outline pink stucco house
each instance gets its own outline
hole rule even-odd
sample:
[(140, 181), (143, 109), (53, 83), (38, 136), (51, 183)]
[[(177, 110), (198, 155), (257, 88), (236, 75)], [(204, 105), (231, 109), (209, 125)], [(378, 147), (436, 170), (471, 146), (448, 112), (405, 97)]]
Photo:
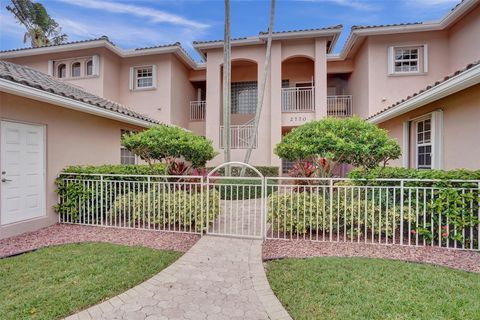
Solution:
[[(328, 116), (347, 117), (356, 114), (388, 130), (402, 145), (403, 158), (390, 165), (429, 169), (480, 168), (480, 149), (477, 136), (480, 115), (480, 0), (464, 0), (438, 21), (409, 24), (353, 27), (346, 43), (339, 53), (333, 53), (339, 36), (343, 30), (341, 25), (316, 29), (274, 32), (269, 74), (257, 142), (250, 162), (255, 165), (281, 166), (285, 172), (290, 164), (273, 155), (272, 149), (290, 130), (306, 122)], [(119, 48), (106, 37), (39, 48), (14, 49), (0, 52), (2, 63), (0, 85), (2, 132), (2, 171), (6, 171), (6, 130), (19, 123), (43, 127), (43, 149), (36, 172), (46, 180), (46, 201), (41, 202), (44, 209), (19, 221), (10, 221), (4, 209), (6, 184), (2, 183), (2, 216), (0, 220), (0, 238), (18, 231), (26, 225), (36, 227), (53, 222), (54, 213), (49, 209), (54, 202), (53, 179), (62, 167), (69, 164), (134, 163), (136, 158), (120, 147), (120, 130), (138, 130), (158, 122), (180, 126), (211, 139), (218, 150), (222, 149), (222, 81), (223, 41), (197, 41), (192, 44), (202, 58), (202, 62), (194, 61), (178, 43), (155, 47), (126, 50)], [(266, 33), (232, 40), (232, 160), (242, 161), (253, 129), (252, 123), (258, 97), (258, 84), (263, 70), (266, 45)], [(88, 96), (81, 108), (69, 106), (77, 97), (69, 92), (81, 92), (80, 97)], [(51, 83), (64, 89), (59, 92), (43, 87), (34, 81)], [(221, 153), (209, 165), (216, 165), (223, 161)], [(55, 99), (47, 99), (43, 95), (56, 95)], [(108, 117), (97, 110), (110, 112)], [(121, 112), (121, 117), (110, 115)], [(8, 179), (8, 172), (2, 178)]]

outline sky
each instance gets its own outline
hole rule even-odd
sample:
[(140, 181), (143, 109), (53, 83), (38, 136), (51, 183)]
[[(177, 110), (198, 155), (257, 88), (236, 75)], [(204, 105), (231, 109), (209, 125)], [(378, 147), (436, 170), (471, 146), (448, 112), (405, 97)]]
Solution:
[[(155, 0), (140, 1), (112, 0), (44, 0), (40, 2), (45, 6), (48, 12), (60, 25), (70, 41), (90, 39), (105, 35), (118, 46), (125, 49), (144, 47), (180, 42), (195, 59), (200, 60), (192, 46), (192, 41), (223, 39), (224, 2), (220, 0)], [(281, 0), (277, 0), (274, 27), (274, 31), (317, 28), (341, 24), (345, 27), (334, 51), (339, 53), (345, 41), (352, 25), (372, 25), (439, 20), (461, 0)], [(270, 1), (266, 0), (259, 1), (231, 0), (231, 29), (232, 37), (256, 36), (258, 32), (267, 30), (270, 10)], [(24, 29), (5, 8), (11, 1), (0, 0), (0, 50), (28, 47), (23, 41)]]

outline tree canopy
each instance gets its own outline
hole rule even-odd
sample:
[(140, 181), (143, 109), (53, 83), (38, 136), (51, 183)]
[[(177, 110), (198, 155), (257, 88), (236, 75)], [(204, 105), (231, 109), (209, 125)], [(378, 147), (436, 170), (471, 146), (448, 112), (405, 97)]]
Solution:
[(192, 163), (193, 167), (205, 166), (206, 162), (214, 158), (216, 154), (211, 142), (204, 137), (196, 135), (182, 128), (164, 125), (159, 125), (138, 133), (125, 134), (122, 138), (122, 144), (129, 150), (151, 165), (155, 161), (164, 161), (168, 162), (175, 159), (183, 159)]
[(399, 158), (401, 154), (401, 150), (396, 140), (389, 137), (387, 131), (365, 121), (358, 117), (354, 117), (343, 119), (329, 117), (318, 121), (312, 121), (294, 129), (283, 138), (282, 142), (276, 145), (274, 153), (280, 157), (291, 161), (324, 158), (336, 163), (343, 163), (366, 169), (374, 168), (380, 164), (384, 165), (390, 160)]
[(61, 28), (55, 20), (49, 16), (44, 6), (40, 3), (33, 2), (30, 0), (12, 0), (12, 6), (8, 5), (6, 9), (14, 14), (15, 18), (20, 24), (24, 25), (27, 30), (24, 36), (24, 43), (26, 43), (29, 39), (32, 47), (39, 47), (52, 44), (56, 45), (65, 42), (67, 39), (67, 35), (62, 32)]

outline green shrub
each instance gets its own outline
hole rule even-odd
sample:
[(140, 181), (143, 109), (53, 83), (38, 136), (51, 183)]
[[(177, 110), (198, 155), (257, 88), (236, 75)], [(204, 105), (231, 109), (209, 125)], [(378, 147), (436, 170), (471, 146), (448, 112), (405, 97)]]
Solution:
[[(355, 167), (372, 168), (380, 164), (386, 163), (390, 160), (399, 158), (401, 154), (401, 149), (397, 142), (389, 136), (387, 131), (358, 117), (354, 117), (343, 119), (328, 117), (317, 121), (312, 121), (302, 125), (294, 129), (284, 137), (280, 143), (275, 146), (274, 153), (280, 157), (291, 161), (323, 158), (329, 160), (332, 164), (338, 163), (349, 164)], [(333, 172), (324, 172), (328, 175)], [(333, 165), (329, 168), (334, 169)]]
[[(154, 190), (149, 192), (135, 192), (127, 193), (116, 199), (113, 206), (108, 212), (110, 221), (120, 221), (130, 227), (137, 226), (144, 226), (163, 229), (168, 228), (176, 228), (199, 231), (204, 230), (207, 226), (207, 193), (204, 193), (203, 199), (201, 193), (190, 190), (187, 186), (187, 189), (169, 189)], [(209, 221), (213, 221), (219, 213), (219, 193), (212, 189), (209, 193)]]
[[(268, 199), (268, 221), (272, 226), (274, 234), (276, 232), (303, 236), (309, 233), (323, 232), (330, 233), (330, 213), (332, 213), (332, 231), (335, 235), (338, 229), (342, 237), (345, 228), (349, 239), (351, 235), (351, 228), (353, 227), (354, 238), (370, 236), (373, 228), (376, 238), (380, 233), (384, 235), (388, 232), (390, 237), (393, 232), (393, 217), (395, 216), (397, 230), (400, 223), (400, 208), (390, 205), (387, 211), (385, 201), (380, 206), (378, 194), (375, 198), (375, 206), (372, 205), (371, 199), (365, 200), (364, 193), (358, 194), (353, 197), (353, 206), (351, 197), (345, 198), (342, 191), (333, 191), (332, 212), (330, 208), (330, 200), (327, 191), (325, 200), (322, 192), (303, 192), (295, 191), (290, 193), (283, 193), (273, 192)], [(403, 216), (404, 223), (415, 223), (415, 217)], [(365, 226), (368, 231), (365, 235)], [(381, 226), (379, 223), (381, 214)]]
[(63, 169), (61, 173), (68, 173), (91, 174), (111, 174), (134, 175), (166, 175), (166, 166), (163, 164), (153, 164), (152, 166), (146, 165), (103, 165), (95, 166), (91, 165), (85, 166), (69, 166)]
[(180, 158), (192, 163), (193, 167), (205, 166), (206, 162), (214, 158), (216, 154), (211, 141), (202, 136), (196, 135), (189, 131), (178, 127), (163, 125), (159, 125), (140, 132), (127, 134), (122, 137), (122, 144), (129, 150), (150, 164), (155, 160), (160, 161), (167, 161)]
[(368, 180), (377, 179), (427, 179), (450, 180), (480, 180), (480, 170), (468, 170), (464, 169), (452, 170), (423, 170), (410, 168), (392, 167), (377, 167), (369, 170), (359, 169), (352, 170), (348, 175), (349, 178), (356, 179), (370, 179)]
[[(279, 167), (273, 166), (255, 166), (255, 167), (263, 176), (268, 177), (278, 177), (279, 175)], [(242, 169), (241, 167), (231, 167), (231, 176), (235, 177), (239, 177)], [(256, 172), (249, 168), (247, 168), (245, 172), (245, 177), (258, 177), (258, 174)], [(224, 176), (225, 174), (225, 168), (220, 168), (217, 172), (218, 177), (219, 176)], [(215, 168), (207, 168), (209, 172)]]

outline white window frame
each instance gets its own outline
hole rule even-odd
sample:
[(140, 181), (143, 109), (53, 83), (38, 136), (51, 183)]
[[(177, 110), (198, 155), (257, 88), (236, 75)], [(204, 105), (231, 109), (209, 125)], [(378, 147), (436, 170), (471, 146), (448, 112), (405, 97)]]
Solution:
[[(431, 114), (430, 115), (414, 120), (414, 133), (415, 131), (414, 137), (415, 145), (414, 158), (415, 168), (420, 169), (432, 169), (434, 168), (433, 164), (434, 160), (434, 145), (433, 141), (434, 137), (433, 132), (433, 122)], [(430, 165), (424, 165), (420, 166), (419, 161), (419, 147), (430, 147)], [(420, 133), (418, 129), (420, 123), (423, 123), (423, 131), (421, 132), (423, 136), (422, 142), (419, 142), (418, 135)], [(425, 141), (425, 133), (427, 132), (431, 133), (428, 142)], [(430, 130), (425, 130), (426, 121), (430, 121)]]
[[(443, 109), (438, 109), (434, 111), (409, 120), (403, 123), (403, 167), (410, 167), (411, 152), (413, 152), (413, 163), (412, 167), (418, 168), (418, 164), (417, 123), (426, 119), (431, 119), (431, 135), (430, 139), (431, 143), (431, 169), (443, 169), (443, 143), (444, 139), (443, 128)], [(410, 140), (413, 136), (414, 139), (412, 144), (414, 148), (410, 149)]]
[[(138, 164), (138, 157), (130, 151), (128, 150), (121, 144), (120, 153), (120, 164), (125, 165), (134, 165)], [(134, 163), (123, 163), (123, 159), (126, 158), (122, 156), (122, 151), (126, 151), (131, 153), (132, 154), (134, 159)], [(127, 129), (121, 129), (120, 136), (122, 138), (124, 134), (133, 133), (135, 132)], [(131, 157), (132, 156), (128, 157), (131, 158)]]
[[(129, 89), (135, 91), (149, 90), (156, 89), (157, 85), (157, 69), (156, 65), (145, 65), (143, 66), (138, 66), (130, 67), (129, 85)], [(152, 81), (152, 85), (151, 86), (143, 87), (139, 87), (138, 84), (138, 70), (144, 69), (148, 69), (146, 68), (151, 68), (152, 72), (152, 76), (151, 77)]]
[[(79, 61), (75, 61), (71, 63), (70, 68), (70, 77), (73, 78), (81, 78), (82, 76), (82, 63)], [(74, 77), (73, 71), (74, 65), (75, 65), (78, 64), (79, 66), (79, 74), (75, 76)]]
[[(94, 76), (94, 71), (95, 71), (93, 59), (90, 59), (85, 62), (85, 76), (88, 77)], [(88, 70), (88, 66), (90, 62), (91, 64), (91, 72), (89, 75)]]
[[(388, 75), (417, 75), (424, 74), (428, 72), (428, 44), (418, 44), (416, 45), (400, 45), (390, 46), (388, 49)], [(396, 50), (411, 50), (414, 49), (418, 49), (417, 59), (399, 60), (400, 61), (417, 61), (417, 70), (413, 71), (399, 71), (395, 70), (396, 58)]]
[[(64, 79), (67, 78), (67, 64), (63, 63), (61, 63), (56, 66), (56, 77), (60, 79)], [(62, 67), (62, 65), (65, 71), (63, 76), (61, 76), (60, 67)]]

